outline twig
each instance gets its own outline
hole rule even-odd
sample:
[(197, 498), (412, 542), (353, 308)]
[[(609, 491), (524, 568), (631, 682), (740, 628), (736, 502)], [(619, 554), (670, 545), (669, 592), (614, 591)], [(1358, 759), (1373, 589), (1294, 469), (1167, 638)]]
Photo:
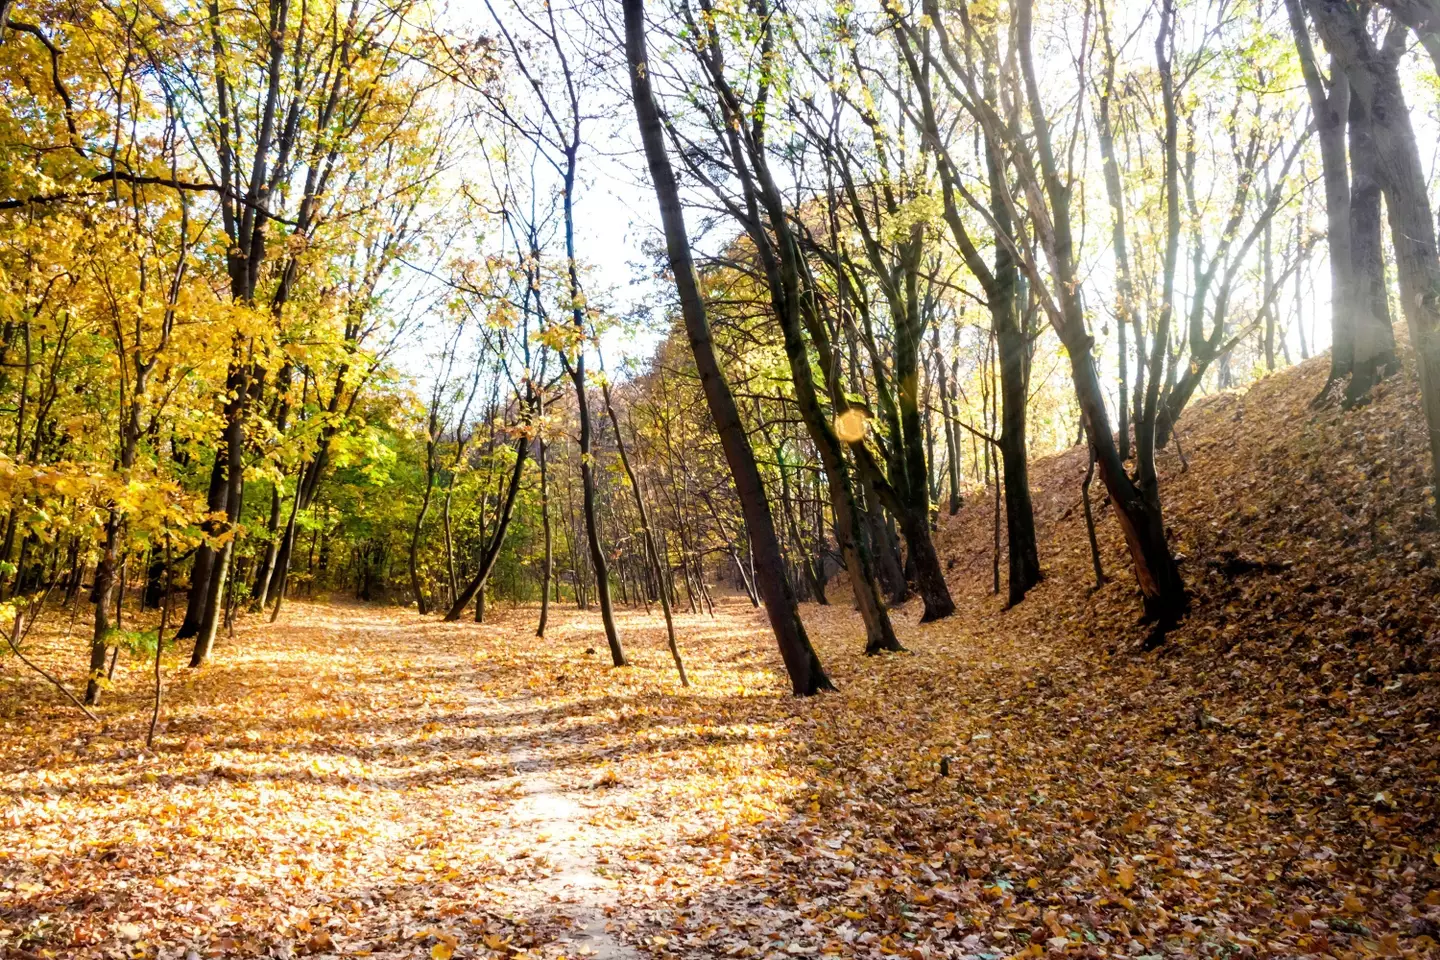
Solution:
[(1172, 427), (1172, 437), (1176, 447), (1176, 451), (1181, 463), (1181, 473), (1188, 472), (1189, 464), (1181, 445), (1179, 431)]
[(161, 706), (162, 688), (161, 656), (163, 649), (164, 633), (167, 626), (171, 600), (173, 569), (169, 538), (167, 534), (165, 548), (166, 559), (165, 594), (162, 606), (160, 623), (157, 629), (156, 648), (154, 663), (154, 697), (152, 715), (147, 733), (146, 748), (151, 750)]
[[(25, 624), (24, 612), (17, 608), (15, 615), (15, 626), (13, 632), (5, 635), (6, 642), (17, 658), (28, 667), (46, 680), (95, 723), (102, 723), (101, 719), (92, 712), (78, 699), (56, 678), (25, 656), (17, 644), (17, 639), (22, 642), (29, 629)], [(48, 587), (44, 595), (50, 594)]]
[(1084, 514), (1095, 580), (1095, 590), (1100, 590), (1109, 579), (1104, 572), (1101, 560), (1089, 491), (1093, 479), (1096, 462), (1096, 455), (1094, 444), (1089, 444), (1089, 461), (1087, 471), (1081, 485)]

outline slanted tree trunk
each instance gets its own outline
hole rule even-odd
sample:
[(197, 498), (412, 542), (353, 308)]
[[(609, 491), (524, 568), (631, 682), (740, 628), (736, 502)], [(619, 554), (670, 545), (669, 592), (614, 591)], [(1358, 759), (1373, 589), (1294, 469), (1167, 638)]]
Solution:
[[(617, 445), (617, 451), (632, 492), (641, 528), (647, 559), (659, 569), (659, 553), (655, 543), (640, 486), (630, 462), (622, 431), (614, 410), (610, 387), (608, 381), (601, 384), (607, 414), (611, 422)], [(676, 640), (671, 607), (667, 598), (662, 591), (661, 601), (667, 632), (667, 641), (682, 687), (689, 687), (689, 682)]]
[(498, 558), (510, 524), (517, 496), (522, 482), (524, 466), (529, 446), (529, 438), (523, 435), (517, 439), (514, 447), (515, 461), (503, 499), (500, 504), (495, 529), (490, 535), (482, 550), (477, 571), (456, 597), (445, 617), (446, 622), (454, 622), (459, 618), (471, 601), (484, 586)]
[(442, 522), (446, 555), (446, 567), (448, 591), (447, 602), (452, 604), (458, 593), (458, 579), (456, 570), (451, 511), (453, 496), (453, 477), (447, 485), (442, 511)]
[[(827, 152), (829, 173), (838, 173), (853, 223), (857, 226), (871, 271), (879, 281), (890, 311), (893, 366), (893, 393), (876, 364), (877, 395), (890, 433), (886, 482), (893, 492), (886, 506), (899, 524), (908, 548), (904, 573), (912, 576), (924, 606), (922, 623), (950, 616), (955, 610), (931, 536), (929, 477), (919, 391), (920, 351), (929, 315), (922, 307), (918, 280), (926, 230), (920, 222), (911, 225), (904, 240), (896, 241), (892, 250), (881, 246), (866, 217), (870, 208), (863, 200), (846, 158)], [(807, 328), (821, 356), (821, 365), (832, 404), (839, 413), (846, 405), (833, 352), (824, 344), (823, 324), (816, 315), (816, 297), (806, 294), (799, 305)], [(790, 228), (787, 222), (775, 228), (779, 257), (768, 257), (767, 270), (772, 286), (783, 279)], [(754, 163), (767, 208), (774, 208), (763, 151), (756, 151)], [(864, 457), (856, 462), (863, 484), (876, 487), (881, 479), (876, 461)], [(883, 190), (878, 196), (890, 216), (899, 214), (899, 200), (893, 192)], [(844, 288), (844, 257), (832, 250), (828, 255)], [(797, 253), (797, 274), (813, 286), (814, 281)], [(874, 514), (879, 505), (867, 489), (863, 509)], [(866, 108), (862, 110), (868, 122), (878, 126), (878, 119)], [(871, 536), (871, 554), (879, 554), (880, 542)], [(877, 575), (883, 576), (883, 561), (876, 555)], [(850, 444), (863, 441), (863, 434), (845, 439)], [(837, 233), (832, 200), (831, 233)], [(886, 585), (893, 598), (898, 591)]]
[[(819, 456), (828, 483), (836, 536), (866, 629), (866, 652), (902, 650), (877, 587), (844, 444), (863, 446), (864, 430), (849, 432), (843, 444), (822, 405), (806, 339), (808, 333), (829, 387), (837, 421), (851, 411), (846, 397), (838, 391), (834, 350), (814, 308), (815, 300), (806, 286), (806, 267), (787, 204), (771, 170), (766, 145), (767, 126), (764, 111), (752, 116), (735, 92), (726, 73), (723, 43), (710, 0), (701, 0), (705, 26), (690, 21), (689, 28), (703, 34), (704, 42), (695, 49), (719, 107), (717, 134), (723, 142), (741, 191), (740, 207), (749, 212), (740, 218), (765, 274), (771, 308), (782, 331), (786, 358), (794, 385), (794, 401)], [(753, 10), (766, 56), (774, 49), (774, 26), (766, 0), (759, 0)], [(762, 103), (769, 95), (771, 78), (762, 75), (757, 96)]]
[(677, 185), (666, 148), (662, 124), (651, 86), (647, 61), (643, 0), (623, 0), (626, 50), (634, 107), (652, 181), (660, 208), (670, 266), (675, 279), (688, 338), (706, 399), (742, 506), (756, 564), (756, 580), (795, 695), (806, 696), (834, 688), (808, 638), (788, 581), (771, 513), (754, 455), (731, 391), (719, 364), (694, 268)]
[(408, 569), (412, 590), (416, 600), (418, 613), (423, 616), (429, 612), (427, 600), (419, 574), (419, 546), (424, 523), (430, 508), (432, 496), (434, 476), (433, 470), (427, 470), (426, 486), (423, 492), (421, 505), (412, 529), (408, 554)]
[(277, 482), (272, 485), (270, 514), (267, 523), (267, 538), (265, 552), (259, 565), (252, 593), (251, 608), (253, 612), (265, 609), (276, 559), (278, 555), (280, 530), (279, 526), (282, 507), (281, 484)]
[[(1068, 196), (1061, 187), (1047, 139), (1043, 147), (1046, 178), (1056, 212), (1057, 234), (1050, 238), (1055, 247), (1068, 251), (1059, 285), (1064, 317), (1060, 337), (1072, 356), (1072, 370), (1086, 430), (1132, 556), (1147, 618), (1158, 627), (1147, 642), (1150, 646), (1163, 640), (1166, 631), (1188, 608), (1188, 596), (1166, 536), (1155, 461), (1161, 366), (1169, 341), (1174, 312), (1174, 290), (1180, 232), (1179, 197), (1178, 126), (1171, 61), (1174, 33), (1174, 0), (1165, 0), (1156, 45), (1165, 115), (1164, 166), (1167, 226), (1162, 300), (1150, 356), (1144, 410), (1136, 425), (1137, 478), (1131, 481), (1115, 448), (1079, 299), (1074, 294), (1074, 263), (1068, 256), (1071, 246)], [(1032, 0), (1021, 0), (1025, 51), (1022, 56), (1033, 114), (1042, 110), (1028, 43)]]
[[(256, 612), (261, 611), (266, 607), (273, 579), (279, 548), (280, 523), (282, 510), (281, 493), (281, 484), (277, 482), (272, 485), (271, 507), (266, 526), (266, 546), (263, 559), (258, 566), (257, 574), (252, 592), (251, 609)], [(293, 367), (287, 363), (278, 375), (274, 413), (276, 433), (283, 436), (287, 428), (290, 411), (288, 395), (293, 376)]]
[(307, 490), (306, 483), (309, 472), (317, 468), (312, 466), (302, 468), (297, 479), (297, 488), (291, 502), (291, 507), (281, 540), (281, 546), (276, 559), (276, 568), (271, 578), (273, 585), (266, 599), (274, 599), (269, 621), (273, 623), (277, 620), (283, 604), (292, 560), (293, 545), (297, 534), (297, 516), (303, 499), (308, 503), (309, 496), (313, 495), (313, 484)]
[(596, 514), (597, 496), (592, 447), (592, 425), (586, 389), (585, 344), (588, 339), (576, 256), (573, 202), (578, 144), (579, 114), (575, 113), (572, 120), (577, 132), (566, 149), (565, 187), (562, 200), (570, 293), (573, 306), (572, 319), (580, 344), (573, 361), (567, 363), (575, 390), (578, 416), (579, 467), (582, 485), (582, 509), (587, 541), (604, 631), (614, 667), (622, 667), (628, 664), (617, 631), (610, 592), (608, 568)]
[(422, 501), (411, 534), (408, 555), (408, 569), (412, 590), (416, 600), (418, 613), (423, 616), (429, 612), (429, 606), (419, 574), (419, 548), (422, 532), (431, 504), (437, 470), (436, 455), (438, 425), (438, 415), (435, 411), (436, 404), (432, 404), (426, 443), (426, 460), (425, 485), (422, 495)]

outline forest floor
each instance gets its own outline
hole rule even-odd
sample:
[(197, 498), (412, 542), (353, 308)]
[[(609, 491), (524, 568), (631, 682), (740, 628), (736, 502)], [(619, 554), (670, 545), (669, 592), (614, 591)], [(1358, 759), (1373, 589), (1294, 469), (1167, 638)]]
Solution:
[[(1045, 584), (1013, 611), (989, 594), (991, 505), (981, 497), (943, 524), (939, 542), (962, 610), (954, 618), (921, 626), (914, 602), (894, 612), (907, 653), (866, 659), (859, 622), (833, 583), (833, 607), (806, 606), (804, 616), (839, 692), (803, 701), (790, 697), (762, 614), (737, 598), (677, 620), (693, 687), (678, 687), (657, 612), (625, 611), (619, 624), (634, 666), (612, 670), (596, 614), (558, 608), (545, 642), (534, 640), (534, 608), (494, 609), (490, 624), (443, 624), (402, 609), (294, 603), (277, 627), (246, 620), (203, 671), (168, 669), (164, 718), (154, 751), (144, 750), (149, 667), (124, 663), (98, 728), (7, 661), (0, 663), (0, 957), (352, 957), (402, 958), (939, 957), (1437, 956), (1440, 933), (1440, 632), (1440, 535), (1424, 512), (1423, 443), (1411, 384), (1396, 380), (1364, 411), (1309, 410), (1324, 373), (1314, 365), (1204, 402), (1181, 424), (1188, 469), (1167, 453), (1163, 490), (1195, 601), (1193, 614), (1158, 653), (1137, 653), (1136, 597), (1112, 517), (1096, 495), (1110, 584), (1093, 591), (1078, 491), (1084, 454), (1074, 451), (1035, 465)], [(60, 621), (36, 639), (35, 654), (73, 680), (81, 652)]]

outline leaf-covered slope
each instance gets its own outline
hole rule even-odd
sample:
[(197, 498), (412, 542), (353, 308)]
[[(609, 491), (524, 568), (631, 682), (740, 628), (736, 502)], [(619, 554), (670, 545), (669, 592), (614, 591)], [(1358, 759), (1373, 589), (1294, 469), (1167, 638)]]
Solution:
[[(1310, 407), (1324, 382), (1329, 359), (1321, 358), (1259, 381), (1247, 391), (1202, 398), (1183, 416), (1176, 443), (1160, 454), (1161, 488), (1169, 531), (1194, 597), (1194, 615), (1173, 635), (1174, 645), (1185, 651), (1212, 648), (1231, 657), (1275, 654), (1277, 640), (1292, 655), (1308, 643), (1321, 647), (1339, 643), (1376, 676), (1415, 673), (1422, 650), (1407, 649), (1433, 636), (1440, 620), (1434, 492), (1425, 478), (1426, 436), (1414, 379), (1393, 378), (1378, 388), (1370, 405), (1352, 411)], [(1087, 464), (1084, 446), (1033, 463), (1031, 471), (1047, 586), (1008, 619), (1038, 624), (1058, 613), (1064, 621), (1101, 634), (1107, 645), (1128, 645), (1141, 635), (1132, 571), (1099, 481), (1092, 488), (1105, 572), (1112, 581), (1095, 595), (1080, 492)], [(955, 518), (943, 518), (939, 540), (956, 586), (967, 595), (985, 592), (991, 580), (993, 501), (982, 492)]]

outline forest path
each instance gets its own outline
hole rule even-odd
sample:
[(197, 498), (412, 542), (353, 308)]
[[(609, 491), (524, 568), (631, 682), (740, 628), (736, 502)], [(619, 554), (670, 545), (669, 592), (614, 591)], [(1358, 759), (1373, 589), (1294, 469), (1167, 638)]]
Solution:
[(529, 846), (525, 853), (544, 864), (543, 873), (531, 883), (531, 895), (561, 904), (574, 928), (558, 937), (553, 945), (567, 952), (572, 944), (579, 954), (602, 960), (633, 960), (641, 954), (615, 936), (608, 915), (614, 912), (617, 902), (615, 883), (598, 873), (597, 850), (607, 845), (609, 831), (599, 826), (592, 815), (598, 804), (582, 796), (580, 790), (568, 787), (550, 776), (551, 761), (546, 753), (557, 744), (542, 733), (533, 740), (510, 747), (507, 754), (516, 771), (518, 794), (508, 811), (511, 833)]

